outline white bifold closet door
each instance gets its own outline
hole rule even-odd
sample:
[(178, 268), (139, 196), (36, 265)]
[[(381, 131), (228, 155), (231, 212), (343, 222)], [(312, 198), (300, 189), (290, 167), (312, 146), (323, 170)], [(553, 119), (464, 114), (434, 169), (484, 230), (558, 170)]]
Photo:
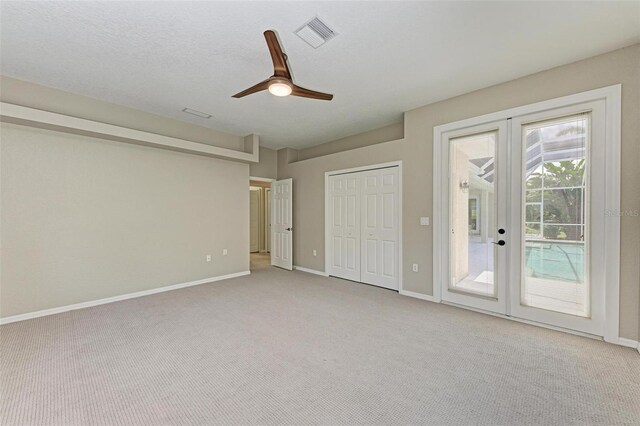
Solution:
[(399, 217), (399, 186), (398, 166), (353, 173), (330, 176), (329, 180), (330, 220), (331, 241), (330, 248), (330, 275), (392, 289), (399, 289)]
[(332, 270), (330, 275), (360, 282), (360, 174), (354, 173), (341, 175), (331, 176), (330, 180), (331, 220), (331, 262)]
[(398, 167), (362, 172), (361, 209), (361, 281), (387, 288), (398, 289), (398, 236), (399, 232), (398, 219), (399, 206), (398, 199)]

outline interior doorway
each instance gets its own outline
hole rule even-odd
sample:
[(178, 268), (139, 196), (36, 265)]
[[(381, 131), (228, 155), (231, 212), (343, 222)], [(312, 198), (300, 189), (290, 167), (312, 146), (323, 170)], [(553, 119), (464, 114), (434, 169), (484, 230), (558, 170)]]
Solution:
[(271, 260), (271, 179), (259, 178), (251, 177), (249, 184), (249, 240), (250, 262), (250, 270), (262, 269), (270, 266)]

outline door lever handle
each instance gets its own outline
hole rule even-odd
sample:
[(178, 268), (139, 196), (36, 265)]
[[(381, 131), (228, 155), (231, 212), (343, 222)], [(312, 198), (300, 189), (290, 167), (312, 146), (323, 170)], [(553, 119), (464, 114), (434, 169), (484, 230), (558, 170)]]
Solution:
[(498, 242), (494, 242), (492, 243), (500, 246), (503, 246), (507, 243), (503, 240), (499, 240)]
[(292, 228), (290, 227), (285, 229), (287, 230), (285, 231), (292, 231)]

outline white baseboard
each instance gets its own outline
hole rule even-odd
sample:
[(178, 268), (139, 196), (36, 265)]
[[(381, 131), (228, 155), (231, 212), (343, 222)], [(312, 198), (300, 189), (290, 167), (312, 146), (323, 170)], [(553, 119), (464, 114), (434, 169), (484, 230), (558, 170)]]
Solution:
[(137, 292), (120, 295), (96, 300), (69, 305), (48, 309), (22, 314), (0, 318), (0, 325), (51, 315), (57, 314), (73, 310), (81, 309), (115, 302), (179, 289), (243, 276), (250, 275), (250, 270), (226, 275), (207, 278), (199, 280), (156, 288)]
[(436, 302), (435, 298), (432, 296), (410, 291), (403, 290), (399, 290), (399, 294), (406, 296), (415, 298), (432, 302)]
[(608, 342), (611, 343), (619, 345), (636, 349), (640, 352), (640, 344), (639, 342), (634, 340), (621, 337), (618, 337), (618, 338)]
[(619, 337), (609, 340), (605, 340), (602, 336), (598, 336), (573, 330), (559, 327), (542, 323), (505, 315), (497, 313), (461, 305), (445, 301), (440, 302), (442, 303), (451, 306), (484, 314), (508, 320), (522, 323), (557, 331), (597, 340), (604, 341), (607, 343), (633, 348), (637, 348), (640, 353), (640, 343), (630, 339)]
[(294, 269), (303, 272), (309, 273), (326, 277), (330, 276), (324, 272), (316, 270), (303, 267), (297, 266), (294, 265)]
[[(556, 331), (588, 338), (595, 340), (604, 341), (603, 337), (590, 334), (565, 328), (555, 326), (520, 318), (476, 308), (463, 305), (447, 301), (441, 301), (442, 304), (487, 315), (507, 320), (521, 323)], [(608, 342), (616, 344), (615, 342)]]

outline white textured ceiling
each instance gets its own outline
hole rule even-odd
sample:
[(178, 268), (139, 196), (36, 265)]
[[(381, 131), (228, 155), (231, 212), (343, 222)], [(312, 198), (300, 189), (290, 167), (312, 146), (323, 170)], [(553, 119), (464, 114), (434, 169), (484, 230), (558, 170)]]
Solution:
[[(398, 121), (403, 111), (487, 86), (640, 42), (640, 2), (613, 3), (609, 2), (470, 2), (294, 2), (1, 2), (1, 54), (3, 74), (237, 134), (259, 133), (263, 145), (274, 148), (310, 146)], [(264, 92), (235, 100), (230, 96), (272, 75), (272, 67), (262, 32), (267, 29), (277, 30), (298, 85), (336, 95), (331, 103), (294, 97), (277, 98)], [(315, 51), (292, 32), (316, 14), (340, 34)], [(184, 106), (213, 114), (209, 121), (181, 113)]]

